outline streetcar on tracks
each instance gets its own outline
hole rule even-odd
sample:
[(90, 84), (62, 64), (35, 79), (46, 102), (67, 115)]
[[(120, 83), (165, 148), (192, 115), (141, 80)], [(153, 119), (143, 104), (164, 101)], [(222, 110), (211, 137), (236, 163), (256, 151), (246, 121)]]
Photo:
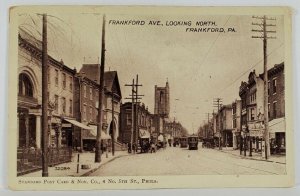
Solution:
[(190, 150), (194, 150), (192, 149), (197, 150), (198, 150), (198, 139), (199, 139), (197, 135), (192, 135), (187, 138), (188, 144), (188, 149)]
[(186, 148), (188, 145), (188, 137), (181, 137), (180, 140), (180, 147), (182, 148)]

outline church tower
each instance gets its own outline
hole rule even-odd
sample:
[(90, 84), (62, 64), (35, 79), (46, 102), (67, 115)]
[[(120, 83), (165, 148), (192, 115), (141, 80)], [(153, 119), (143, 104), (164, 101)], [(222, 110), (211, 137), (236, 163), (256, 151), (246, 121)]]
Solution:
[(159, 115), (165, 118), (167, 118), (169, 117), (170, 109), (170, 90), (168, 80), (165, 87), (157, 87), (159, 86), (155, 85), (155, 99), (154, 114), (161, 114)]

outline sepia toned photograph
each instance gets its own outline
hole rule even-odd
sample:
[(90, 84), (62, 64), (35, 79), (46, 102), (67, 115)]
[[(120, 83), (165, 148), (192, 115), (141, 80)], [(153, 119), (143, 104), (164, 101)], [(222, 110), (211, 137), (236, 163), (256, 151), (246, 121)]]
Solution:
[[(268, 8), (233, 8), (133, 7), (69, 6), (23, 6), (10, 8), (9, 112), (10, 180), (13, 189), (45, 189), (64, 189), (70, 187), (77, 189), (160, 188), (207, 187), (256, 186), (293, 186), (293, 133), (291, 113), (291, 76), (292, 65), (290, 59), (290, 12), (286, 7)], [(241, 184), (230, 184), (237, 179)], [(262, 184), (259, 179), (265, 179)]]

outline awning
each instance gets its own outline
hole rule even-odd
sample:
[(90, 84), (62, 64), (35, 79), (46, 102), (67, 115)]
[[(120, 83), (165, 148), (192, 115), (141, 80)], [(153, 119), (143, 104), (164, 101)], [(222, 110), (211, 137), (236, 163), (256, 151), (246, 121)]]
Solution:
[(163, 135), (159, 135), (158, 138), (159, 141), (163, 141), (164, 139)]
[(141, 129), (140, 127), (139, 132), (140, 139), (141, 138), (150, 138), (150, 134), (149, 131), (145, 130), (147, 129)]
[(75, 120), (67, 119), (63, 119), (66, 121), (76, 126), (87, 130), (91, 130), (92, 128), (79, 122)]
[[(90, 132), (95, 138), (96, 140), (97, 132), (97, 126), (91, 125), (90, 125), (92, 129), (91, 128)], [(111, 139), (111, 136), (107, 134), (103, 131), (101, 131), (101, 139)]]
[(285, 132), (286, 128), (285, 122), (285, 118), (284, 117), (280, 118), (274, 119), (269, 122), (269, 125), (270, 133), (283, 132)]

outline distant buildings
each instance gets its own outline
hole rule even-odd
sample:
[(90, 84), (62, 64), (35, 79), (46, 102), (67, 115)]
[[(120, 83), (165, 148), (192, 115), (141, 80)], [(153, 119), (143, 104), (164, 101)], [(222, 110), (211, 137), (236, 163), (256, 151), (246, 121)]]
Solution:
[[(209, 123), (204, 124), (199, 130), (199, 134), (204, 138), (210, 138), (211, 132), (213, 133), (215, 139), (215, 144), (217, 144), (221, 133), (221, 145), (224, 147), (233, 147), (233, 149), (239, 149), (243, 148), (250, 149), (257, 152), (260, 152), (262, 147), (261, 143), (264, 138), (264, 87), (263, 74), (256, 74), (255, 70), (254, 70), (248, 74), (248, 81), (242, 81), (239, 90), (240, 100), (236, 100), (230, 105), (222, 106), (218, 112), (214, 114), (210, 120), (213, 124), (210, 129)], [(282, 62), (268, 70), (268, 104), (269, 126), (270, 141), (271, 153), (278, 153), (285, 152), (285, 130), (285, 100), (284, 77), (284, 63)], [(207, 135), (207, 129), (209, 132)]]

